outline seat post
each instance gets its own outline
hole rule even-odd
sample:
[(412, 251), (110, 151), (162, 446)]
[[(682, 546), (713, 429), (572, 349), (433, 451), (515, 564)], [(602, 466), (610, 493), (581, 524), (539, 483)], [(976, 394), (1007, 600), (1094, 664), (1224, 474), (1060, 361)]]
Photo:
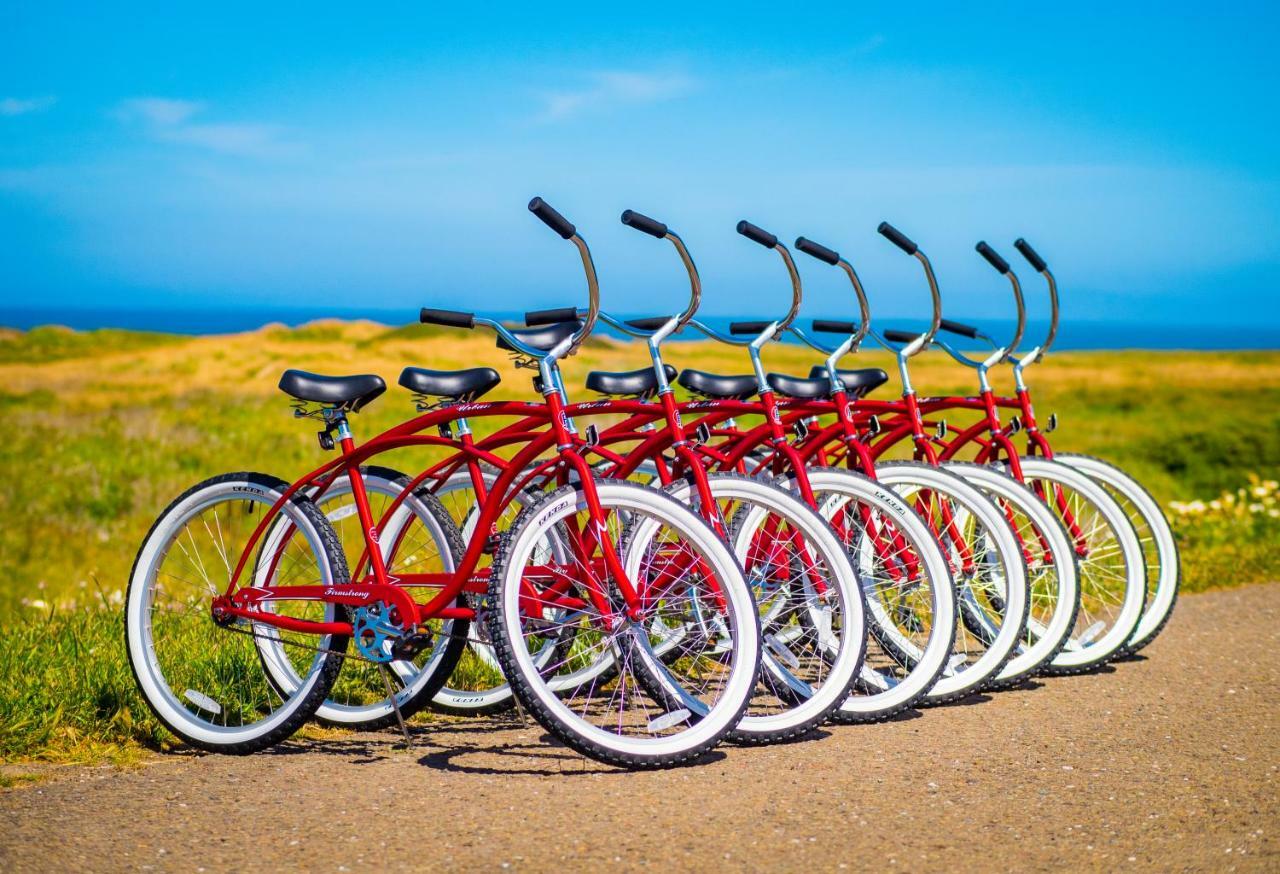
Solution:
[[(373, 518), (370, 504), (358, 461), (349, 461), (344, 468), (347, 475), (358, 514), (365, 537), (366, 546), (376, 583), (382, 586), (388, 582), (388, 576), (380, 545), (377, 524)], [(325, 408), (325, 420), (338, 437), (340, 449), (344, 456), (350, 456), (356, 448), (354, 438), (345, 411), (339, 408)], [(412, 621), (407, 616), (404, 621)]]

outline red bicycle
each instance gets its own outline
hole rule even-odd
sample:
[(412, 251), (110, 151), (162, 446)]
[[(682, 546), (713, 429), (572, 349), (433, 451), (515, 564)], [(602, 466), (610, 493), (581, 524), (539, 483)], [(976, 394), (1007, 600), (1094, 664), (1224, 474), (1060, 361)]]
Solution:
[[(1025, 331), (1026, 314), (1015, 278), (1003, 258), (992, 262), (997, 269), (1007, 273), (1014, 282), (1017, 325), (1007, 360), (1012, 364), (1015, 390), (1013, 397), (991, 394), (990, 403), (995, 409), (1013, 411), (1005, 430), (1013, 436), (1022, 431), (1027, 435), (1024, 456), (1060, 461), (1082, 472), (1105, 488), (1121, 507), (1135, 531), (1142, 546), (1146, 575), (1146, 605), (1136, 628), (1124, 646), (1127, 652), (1137, 651), (1152, 641), (1166, 625), (1175, 604), (1180, 581), (1180, 564), (1176, 542), (1167, 519), (1156, 500), (1136, 479), (1110, 462), (1084, 454), (1053, 451), (1047, 435), (1058, 426), (1057, 416), (1051, 414), (1044, 428), (1039, 427), (1025, 376), (1026, 368), (1043, 360), (1055, 340), (1059, 321), (1059, 302), (1056, 280), (1043, 258), (1021, 237), (1013, 245), (1046, 281), (1051, 317), (1045, 339), (1022, 356), (1012, 354)], [(983, 416), (973, 425), (973, 434), (959, 433), (953, 441), (957, 448), (982, 448), (982, 441), (991, 431), (984, 398)], [(997, 342), (976, 327), (945, 319), (941, 329), (960, 336), (980, 340), (998, 349)], [(935, 410), (946, 410), (941, 404)]]
[[(1039, 542), (1042, 553), (1041, 567), (1056, 561), (1055, 579), (1050, 586), (1033, 582), (1043, 609), (1033, 612), (1027, 627), (1028, 642), (1050, 640), (1059, 648), (1040, 669), (1046, 672), (1073, 672), (1095, 666), (1116, 656), (1141, 614), (1145, 569), (1137, 539), (1121, 508), (1102, 488), (1072, 467), (1043, 458), (1020, 456), (1000, 421), (996, 402), (987, 377), (988, 369), (1007, 360), (1022, 335), (1020, 327), (1009, 345), (999, 346), (983, 361), (969, 359), (935, 337), (942, 325), (940, 293), (928, 259), (914, 242), (887, 224), (880, 225), (881, 234), (924, 265), (933, 301), (932, 329), (924, 333), (888, 330), (876, 338), (896, 355), (903, 388), (902, 405), (888, 408), (874, 401), (859, 402), (864, 414), (877, 416), (878, 433), (871, 442), (874, 458), (909, 440), (917, 453), (953, 465), (962, 448), (975, 446), (974, 463), (952, 468), (982, 483), (984, 488), (995, 488), (992, 470), (1002, 471), (1031, 488), (1058, 519), (1069, 536), (1069, 551), (1054, 545), (1055, 532), (1051, 526), (1039, 525), (1035, 538), (1023, 537), (1024, 550)], [(979, 373), (979, 395), (971, 397), (918, 398), (910, 381), (909, 358), (935, 344)], [(958, 410), (978, 411), (983, 417), (978, 423), (955, 434), (944, 420), (928, 418), (933, 413)], [(1000, 257), (984, 243), (977, 250), (1010, 279), (1020, 313), (1023, 307), (1018, 281)], [(1068, 611), (1066, 556), (1074, 555), (1079, 581), (1079, 606)]]
[[(656, 457), (662, 465), (661, 485), (682, 503), (695, 508), (727, 540), (746, 570), (759, 606), (764, 637), (761, 683), (733, 738), (758, 743), (794, 738), (821, 723), (844, 699), (861, 662), (865, 633), (862, 602), (854, 572), (842, 544), (823, 518), (791, 494), (765, 481), (728, 474), (707, 474), (680, 420), (658, 351), (663, 339), (693, 317), (700, 299), (700, 280), (682, 240), (662, 223), (628, 210), (622, 222), (671, 242), (683, 258), (690, 280), (690, 303), (680, 315), (623, 323), (600, 312), (599, 317), (638, 337), (645, 337), (655, 357), (653, 367), (623, 374), (592, 373), (586, 385), (611, 397), (607, 400), (567, 405), (564, 410), (572, 423), (607, 414), (639, 422), (645, 438), (626, 453), (607, 448), (595, 425), (571, 436), (582, 455), (590, 460), (597, 476), (624, 478)], [(476, 458), (460, 455), (444, 459), (407, 484), (407, 488), (436, 488), (460, 502), (468, 528), (477, 501), (483, 504), (495, 477)], [(484, 688), (451, 688), (436, 696), (451, 710), (494, 709), (510, 702), (510, 688), (492, 673)], [(530, 313), (526, 320), (535, 330), (514, 332), (525, 344), (544, 345), (581, 324), (576, 308)], [(474, 443), (478, 452), (498, 452), (508, 445), (522, 445), (545, 424), (531, 417), (519, 420)], [(653, 625), (658, 655), (678, 657), (682, 641), (699, 632), (692, 626)], [(518, 487), (529, 502), (553, 485), (554, 465), (532, 464)], [(473, 663), (492, 664), (491, 648), (482, 640), (469, 646), (472, 665), (464, 666), (465, 685), (476, 687)], [(607, 652), (588, 669), (601, 677), (616, 668)], [(659, 456), (669, 451), (671, 467)]]
[[(179, 738), (203, 749), (240, 754), (262, 749), (287, 737), (315, 713), (334, 688), (344, 661), (358, 661), (379, 671), (391, 692), (393, 662), (410, 660), (436, 643), (433, 622), (476, 620), (469, 596), (485, 598), (484, 625), (515, 696), (555, 737), (598, 760), (634, 767), (658, 767), (688, 761), (709, 749), (737, 724), (755, 687), (760, 657), (759, 625), (750, 590), (732, 553), (699, 514), (653, 488), (599, 479), (578, 450), (562, 393), (558, 363), (590, 335), (598, 310), (598, 286), (589, 251), (573, 225), (536, 197), (530, 211), (579, 249), (591, 299), (586, 322), (547, 349), (535, 348), (495, 321), (455, 312), (423, 310), (424, 320), (463, 327), (484, 325), (537, 365), (545, 391), (543, 402), (465, 402), (496, 384), (485, 372), (412, 373), (414, 391), (445, 403), (357, 447), (349, 418), (386, 390), (378, 376), (326, 377), (288, 370), (280, 381), (299, 415), (321, 421), (320, 445), (339, 448), (337, 457), (291, 484), (262, 473), (235, 473), (214, 477), (187, 490), (162, 513), (142, 544), (131, 577), (124, 616), (129, 657), (140, 690), (159, 719)], [(411, 490), (379, 520), (373, 517), (361, 467), (384, 452), (407, 447), (443, 447), (499, 470), (473, 537), (459, 556), (456, 541), (435, 544), (441, 567), (416, 573), (388, 570), (383, 544), (400, 539), (405, 526), (395, 521)], [(366, 547), (353, 576), (333, 528), (310, 496), (346, 476)], [(452, 428), (461, 416), (534, 418), (542, 423), (507, 460), (483, 449)], [(487, 535), (536, 459), (553, 454), (559, 486), (521, 513), (495, 547)], [(607, 649), (615, 655), (613, 677), (568, 690), (552, 687), (556, 677), (592, 663)], [(659, 656), (649, 628), (696, 626), (676, 660)], [(563, 539), (564, 555), (548, 554), (546, 543)], [(492, 548), (492, 564), (481, 570), (479, 557)]]
[[(714, 451), (721, 465), (759, 472), (775, 471), (782, 460), (789, 470), (829, 470), (828, 465), (844, 460), (849, 471), (896, 489), (918, 511), (946, 555), (957, 584), (961, 624), (943, 674), (927, 692), (927, 700), (939, 702), (1016, 680), (1037, 666), (1045, 654), (1020, 642), (1027, 613), (1028, 596), (1025, 559), (1008, 521), (1025, 526), (1038, 514), (1041, 524), (1054, 524), (1033, 497), (1010, 480), (997, 485), (1007, 497), (1003, 513), (981, 490), (925, 455), (917, 462), (876, 462), (865, 442), (869, 432), (854, 421), (854, 399), (888, 378), (880, 371), (836, 371), (837, 360), (858, 347), (869, 329), (870, 311), (855, 270), (832, 250), (800, 237), (796, 248), (844, 269), (857, 294), (862, 318), (860, 325), (819, 320), (817, 330), (847, 334), (847, 340), (834, 350), (825, 348), (788, 322), (783, 328), (827, 355), (827, 362), (802, 379), (764, 371), (759, 354), (770, 337), (762, 334), (747, 344), (754, 374), (742, 377), (722, 377), (693, 370), (680, 374), (681, 384), (704, 394), (709, 386), (722, 397), (731, 391), (760, 392), (765, 422), (749, 430), (738, 427), (735, 418), (743, 411), (728, 406), (723, 399), (697, 407), (713, 410), (699, 423), (716, 443)], [(910, 664), (899, 630), (919, 622), (914, 611), (870, 606), (871, 634), (880, 646), (880, 659)], [(879, 695), (900, 689), (869, 686), (873, 693), (863, 705), (875, 709)], [(765, 323), (738, 323), (730, 328), (743, 334), (761, 331)], [(820, 417), (835, 415), (834, 424), (819, 426)], [(736, 342), (704, 328), (705, 332), (726, 342)], [(869, 604), (882, 603), (869, 593)]]

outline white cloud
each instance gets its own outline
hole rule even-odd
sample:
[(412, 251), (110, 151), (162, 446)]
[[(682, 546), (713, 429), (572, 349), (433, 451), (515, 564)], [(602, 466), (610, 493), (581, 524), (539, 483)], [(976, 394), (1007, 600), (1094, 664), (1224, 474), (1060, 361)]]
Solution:
[(23, 99), (10, 97), (0, 99), (0, 116), (16, 116), (43, 111), (49, 108), (56, 102), (56, 98), (49, 96)]
[(684, 73), (648, 73), (629, 71), (602, 71), (590, 75), (588, 86), (575, 90), (547, 92), (541, 95), (544, 104), (540, 119), (544, 121), (557, 121), (567, 119), (584, 111), (628, 104), (639, 104), (659, 102), (676, 98), (688, 93), (696, 87), (697, 81)]
[(154, 139), (203, 149), (221, 154), (260, 158), (279, 157), (297, 153), (297, 147), (283, 139), (283, 129), (275, 125), (256, 123), (209, 123), (192, 121), (207, 108), (203, 102), (159, 97), (141, 97), (123, 101), (118, 108), (117, 116), (125, 122), (143, 124)]
[(151, 97), (127, 99), (120, 104), (118, 115), (124, 120), (140, 120), (153, 125), (162, 126), (181, 124), (204, 108), (204, 103), (193, 101)]

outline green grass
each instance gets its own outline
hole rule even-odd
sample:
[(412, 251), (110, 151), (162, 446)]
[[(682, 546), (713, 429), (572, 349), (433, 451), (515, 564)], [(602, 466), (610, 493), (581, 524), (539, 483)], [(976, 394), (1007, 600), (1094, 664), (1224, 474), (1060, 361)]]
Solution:
[[(411, 398), (393, 382), (406, 363), (442, 368), (490, 364), (501, 367), (506, 396), (531, 397), (530, 371), (505, 366), (490, 337), (440, 329), (325, 322), (294, 330), (276, 327), (240, 336), (197, 338), (119, 331), (74, 332), (50, 328), (0, 334), (0, 408), (6, 423), (0, 496), (0, 761), (40, 757), (58, 760), (126, 759), (166, 741), (137, 693), (124, 656), (119, 604), (136, 549), (156, 515), (181, 491), (210, 475), (231, 470), (261, 470), (294, 479), (326, 458), (316, 446), (315, 422), (295, 420), (274, 383), (290, 365), (324, 372), (379, 372), (389, 379), (389, 393), (354, 420), (358, 436), (368, 436), (413, 414)], [(1058, 353), (1031, 374), (1041, 418), (1056, 410), (1062, 423), (1054, 445), (1107, 458), (1136, 474), (1162, 503), (1204, 501), (1205, 511), (1170, 512), (1181, 542), (1186, 591), (1280, 579), (1280, 520), (1265, 511), (1213, 510), (1209, 502), (1280, 477), (1280, 353)], [(599, 339), (587, 345), (565, 370), (570, 385), (579, 385), (587, 369), (630, 369), (645, 364), (641, 347)], [(913, 372), (918, 388), (933, 393), (972, 391), (971, 375), (939, 355), (926, 355)], [(741, 351), (700, 343), (672, 345), (671, 364), (742, 373)], [(786, 372), (806, 372), (813, 359), (801, 349), (782, 347), (769, 350), (770, 365)], [(405, 450), (382, 462), (406, 470), (420, 470), (429, 455)], [(867, 356), (864, 363), (886, 366), (884, 357)]]

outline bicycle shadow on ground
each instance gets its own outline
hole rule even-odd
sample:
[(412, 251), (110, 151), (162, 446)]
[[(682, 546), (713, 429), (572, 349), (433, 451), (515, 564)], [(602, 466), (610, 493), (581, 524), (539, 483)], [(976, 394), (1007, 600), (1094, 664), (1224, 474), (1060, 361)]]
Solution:
[[(482, 775), (569, 776), (625, 775), (631, 773), (627, 769), (601, 764), (559, 744), (548, 735), (544, 735), (535, 743), (512, 743), (481, 746), (465, 746), (434, 751), (418, 759), (418, 764), (433, 769), (447, 772)], [(727, 757), (723, 751), (713, 750), (686, 764), (692, 766), (707, 764), (723, 760)], [(458, 760), (467, 756), (500, 757), (501, 764), (472, 763)]]
[(921, 718), (925, 715), (923, 710), (917, 707), (912, 707), (895, 714), (882, 721), (886, 723), (904, 722)]
[(985, 693), (972, 693), (951, 701), (941, 703), (933, 706), (940, 708), (965, 707), (986, 703), (992, 700), (992, 695)]
[[(599, 763), (566, 747), (535, 724), (503, 719), (478, 719), (471, 721), (440, 723), (410, 724), (409, 731), (412, 744), (406, 748), (403, 736), (394, 728), (377, 733), (327, 738), (296, 738), (261, 752), (263, 756), (325, 755), (346, 759), (349, 764), (377, 764), (403, 759), (424, 767), (446, 772), (483, 775), (560, 776), (626, 774), (627, 770)], [(725, 758), (725, 752), (714, 750), (687, 764), (696, 765), (719, 761)], [(493, 735), (512, 734), (509, 741), (493, 741)], [(813, 737), (826, 737), (826, 732), (818, 732)]]

